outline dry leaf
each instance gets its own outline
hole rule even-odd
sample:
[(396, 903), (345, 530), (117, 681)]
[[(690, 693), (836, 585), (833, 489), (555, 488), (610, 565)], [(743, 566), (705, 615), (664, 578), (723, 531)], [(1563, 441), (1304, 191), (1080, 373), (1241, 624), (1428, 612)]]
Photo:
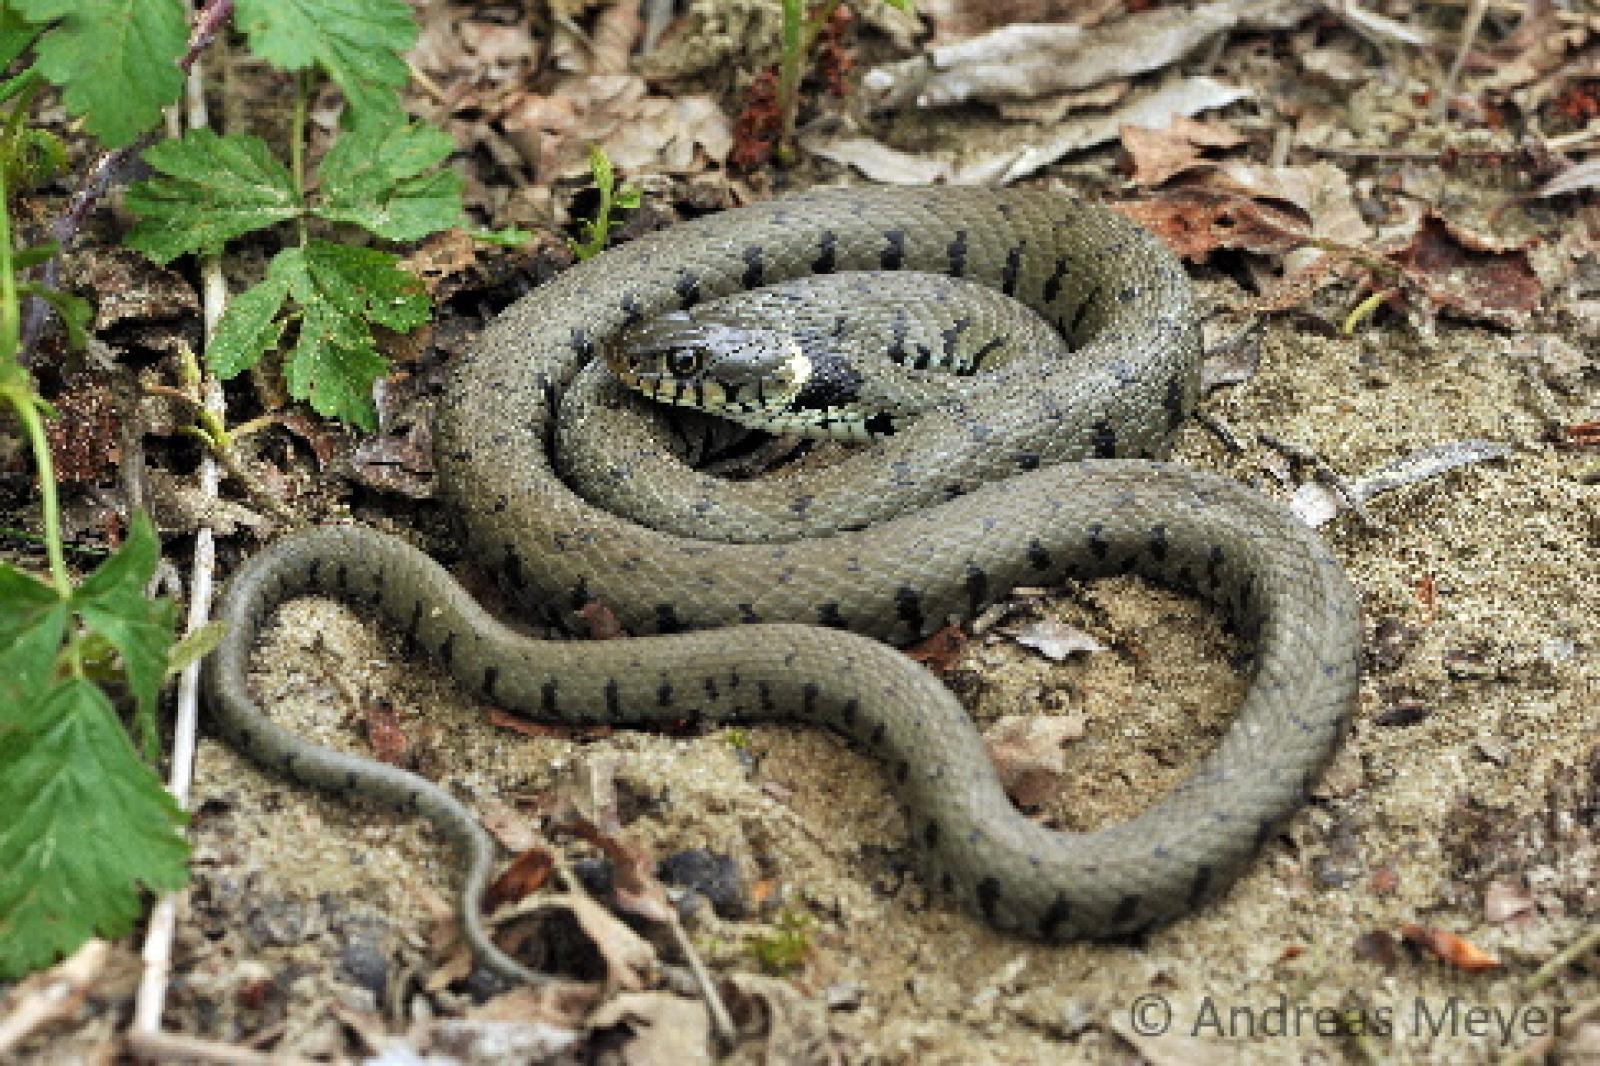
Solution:
[(1024, 808), (1038, 808), (1059, 791), (1066, 768), (1065, 749), (1068, 744), (1084, 737), (1085, 721), (1081, 713), (1073, 713), (1065, 716), (1010, 715), (1000, 718), (985, 732), (984, 739), (1002, 784), (1015, 803)]
[(1160, 185), (1178, 173), (1211, 163), (1200, 156), (1205, 148), (1228, 148), (1243, 143), (1244, 138), (1222, 122), (1209, 123), (1182, 116), (1175, 116), (1167, 127), (1124, 126), (1120, 132), (1122, 143), (1133, 163), (1132, 180), (1145, 188)]
[(625, 1027), (632, 1036), (618, 1043), (616, 1053), (622, 1062), (631, 1066), (692, 1066), (711, 1063), (709, 1013), (703, 1001), (689, 999), (666, 992), (651, 991), (617, 995), (601, 1005), (587, 1021), (591, 1032)]
[(904, 649), (905, 654), (937, 676), (942, 676), (955, 666), (966, 649), (969, 639), (959, 626), (948, 624), (916, 644)]
[(1528, 314), (1539, 305), (1542, 289), (1525, 251), (1471, 233), (1431, 213), (1421, 223), (1408, 245), (1391, 257), (1406, 270), (1407, 278), (1426, 296), (1432, 310), (1452, 312), (1458, 316), (1513, 327), (1525, 324)]
[(1536, 904), (1531, 894), (1519, 878), (1497, 878), (1489, 883), (1485, 891), (1484, 910), (1486, 920), (1496, 925), (1536, 912)]
[(491, 884), (486, 892), (486, 905), (490, 910), (527, 898), (547, 884), (555, 868), (555, 856), (547, 847), (535, 846), (519, 854)]
[(392, 704), (388, 700), (376, 699), (363, 702), (362, 710), (366, 734), (374, 755), (379, 761), (398, 766), (405, 765), (411, 749), (411, 745)]
[(1106, 651), (1107, 647), (1091, 635), (1074, 627), (1053, 619), (1044, 619), (1027, 625), (1012, 634), (1012, 638), (1017, 643), (1034, 649), (1053, 661), (1063, 661), (1070, 655), (1078, 653), (1092, 653)]
[(1409, 923), (1401, 926), (1401, 935), (1404, 940), (1420, 947), (1459, 969), (1469, 972), (1481, 972), (1499, 968), (1503, 965), (1500, 961), (1459, 936), (1441, 929)]

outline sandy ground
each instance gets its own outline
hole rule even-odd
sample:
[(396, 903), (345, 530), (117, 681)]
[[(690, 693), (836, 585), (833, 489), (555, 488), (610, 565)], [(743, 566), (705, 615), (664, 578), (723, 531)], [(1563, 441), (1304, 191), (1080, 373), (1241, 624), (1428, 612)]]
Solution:
[[(699, 846), (734, 856), (747, 882), (772, 882), (765, 914), (806, 914), (813, 950), (789, 980), (826, 1023), (847, 1061), (936, 1063), (1119, 1061), (1338, 1061), (1373, 1052), (1398, 1062), (1489, 1062), (1551, 1030), (1560, 1011), (1600, 995), (1600, 974), (1575, 965), (1537, 994), (1522, 985), (1553, 954), (1600, 920), (1600, 761), (1596, 489), (1580, 480), (1591, 455), (1551, 444), (1550, 425), (1591, 418), (1549, 338), (1446, 327), (1428, 344), (1391, 327), (1354, 340), (1325, 340), (1280, 323), (1269, 330), (1258, 375), (1205, 405), (1247, 442), (1263, 431), (1317, 450), (1335, 469), (1354, 475), (1428, 444), (1476, 436), (1511, 443), (1511, 456), (1378, 498), (1371, 530), (1344, 514), (1327, 531), (1364, 599), (1369, 656), (1354, 732), (1317, 794), (1222, 901), (1139, 942), (1045, 947), (998, 935), (928, 893), (911, 872), (903, 819), (877, 766), (828, 735), (768, 726), (685, 738), (626, 732), (594, 739), (530, 738), (486, 724), (486, 710), (347, 610), (317, 600), (291, 604), (258, 655), (257, 692), (296, 728), (357, 749), (362, 705), (391, 703), (425, 770), (479, 805), (548, 796), (582, 761), (614, 756), (629, 838), (662, 855)], [(439, 956), (429, 942), (452, 893), (452, 855), (423, 825), (326, 801), (268, 776), (211, 741), (202, 745), (196, 796), (196, 882), (184, 908), (168, 1028), (305, 1054), (351, 1052), (342, 1016), (428, 1017), (462, 1010), (466, 994), (418, 990)], [(1084, 715), (1086, 729), (1049, 817), (1075, 828), (1129, 815), (1171, 783), (1220, 733), (1243, 682), (1228, 665), (1233, 642), (1199, 604), (1124, 578), (1021, 607), (1021, 617), (1048, 615), (1085, 628), (1111, 649), (1056, 664), (1002, 639), (976, 641), (950, 678), (982, 722), (1021, 711)], [(1489, 973), (1467, 973), (1397, 940), (1406, 922), (1456, 932), (1505, 963)], [(1177, 459), (1223, 470), (1277, 494), (1260, 447), (1235, 457), (1194, 424), (1182, 432)], [(772, 927), (701, 915), (689, 929), (714, 968), (752, 970), (747, 942)], [(1484, 897), (1497, 880), (1527, 899), (1524, 914), (1491, 921)], [(93, 1036), (86, 1029), (39, 1056), (65, 1062)], [(1353, 1010), (1367, 1038), (1340, 1035), (1333, 1016)]]

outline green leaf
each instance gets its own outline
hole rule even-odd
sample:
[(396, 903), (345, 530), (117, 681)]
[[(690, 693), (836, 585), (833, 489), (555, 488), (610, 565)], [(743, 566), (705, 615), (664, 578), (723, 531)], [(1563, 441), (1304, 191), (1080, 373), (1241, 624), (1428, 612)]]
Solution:
[[(11, 566), (0, 563), (0, 709), (27, 704), (41, 696), (50, 680), (57, 655), (65, 635), (67, 622), (67, 605), (53, 587)], [(0, 740), (7, 728), (4, 716), (0, 710)]]
[(88, 681), (71, 678), (56, 683), (43, 697), (22, 703), (0, 702), (0, 809), (7, 813), (0, 821), (0, 980), (13, 979), (71, 952), (91, 936), (120, 937), (130, 932), (142, 909), (142, 890), (173, 891), (186, 884), (188, 847), (179, 831), (186, 818), (149, 768), (139, 761), (104, 692)]
[(454, 151), (454, 140), (444, 131), (422, 125), (397, 124), (386, 126), (371, 125), (339, 136), (318, 168), (323, 201), (314, 213), (331, 221), (355, 223), (377, 236), (396, 241), (411, 241), (462, 223), (461, 176), (450, 169), (433, 170)]
[(87, 345), (88, 327), (93, 317), (93, 308), (89, 301), (77, 295), (48, 287), (36, 282), (24, 282), (17, 285), (18, 296), (36, 296), (44, 300), (57, 314), (63, 325), (69, 345), (74, 350), (81, 350)]
[(42, 243), (18, 249), (12, 254), (12, 268), (19, 272), (43, 264), (55, 256), (60, 250), (59, 242), (47, 241)]
[(377, 351), (369, 322), (397, 330), (409, 330), (426, 323), (432, 308), (419, 278), (398, 269), (398, 257), (386, 252), (313, 240), (302, 249), (288, 249), (275, 259), (271, 272), (287, 279), (300, 312), (300, 329), (295, 347), (285, 358), (285, 379), (292, 397), (309, 401), (319, 413), (344, 420), (369, 431), (376, 428), (376, 413), (371, 396), (372, 384), (389, 369), (387, 360)]
[(8, 67), (32, 45), (42, 32), (42, 27), (29, 24), (9, 3), (0, 8), (0, 70)]
[(145, 162), (165, 176), (136, 183), (127, 190), (126, 205), (139, 219), (124, 241), (162, 265), (185, 253), (219, 251), (226, 240), (297, 217), (302, 212), (288, 170), (274, 157), (265, 142), (250, 135), (220, 135), (198, 128), (181, 139), (160, 142), (144, 152)]
[(206, 354), (213, 372), (221, 379), (227, 380), (254, 366), (267, 351), (275, 347), (281, 340), (285, 324), (278, 316), (288, 295), (289, 283), (285, 278), (269, 276), (266, 280), (234, 297), (227, 305)]
[(475, 240), (504, 247), (518, 247), (530, 240), (533, 235), (529, 232), (513, 226), (494, 231), (474, 229), (467, 230), (468, 235)]
[(12, 0), (11, 7), (32, 23), (55, 22), (35, 44), (37, 70), (62, 90), (62, 100), (69, 112), (83, 117), (87, 129), (109, 147), (123, 146), (157, 123), (163, 107), (177, 100), (184, 78), (176, 63), (186, 49), (188, 31), (186, 8), (181, 0)]
[(169, 654), (168, 676), (176, 676), (193, 663), (205, 657), (219, 646), (228, 629), (227, 622), (215, 618), (194, 629), (181, 638), (172, 648)]
[(153, 722), (160, 688), (166, 676), (169, 649), (173, 641), (176, 607), (168, 598), (150, 599), (143, 591), (154, 572), (158, 556), (158, 544), (154, 528), (147, 516), (138, 512), (130, 525), (128, 536), (120, 549), (105, 561), (76, 588), (71, 605), (93, 632), (103, 637), (119, 651), (140, 718)]
[(283, 70), (300, 71), (318, 65), (343, 90), (351, 112), (368, 117), (399, 115), (398, 90), (406, 84), (410, 74), (402, 57), (414, 44), (418, 33), (414, 18), (405, 0), (237, 0), (235, 22), (246, 33), (252, 52)]

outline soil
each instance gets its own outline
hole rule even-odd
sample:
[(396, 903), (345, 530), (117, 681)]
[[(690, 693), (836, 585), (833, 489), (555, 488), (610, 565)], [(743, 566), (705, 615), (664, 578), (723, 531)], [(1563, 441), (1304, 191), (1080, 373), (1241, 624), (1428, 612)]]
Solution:
[[(1258, 435), (1294, 442), (1350, 477), (1433, 444), (1476, 437), (1509, 444), (1510, 453), (1375, 498), (1368, 523), (1347, 510), (1323, 529), (1363, 598), (1367, 660), (1353, 732), (1314, 796), (1221, 900), (1138, 941), (1045, 946), (997, 934), (927, 890), (914, 875), (904, 820), (880, 767), (829, 734), (761, 725), (685, 737), (632, 731), (534, 735), (496, 725), (441, 672), (344, 607), (314, 599), (288, 605), (256, 655), (256, 694), (291, 728), (347, 750), (369, 751), (365, 722), (392, 716), (412, 764), (482, 810), (533, 829), (584, 766), (614, 762), (626, 840), (658, 857), (699, 848), (733, 857), (752, 916), (726, 919), (702, 905), (684, 920), (703, 959), (717, 973), (759, 971), (754, 949), (786, 925), (804, 930), (799, 963), (781, 975), (845, 1061), (885, 1063), (1495, 1061), (1552, 1033), (1571, 1042), (1570, 1011), (1600, 996), (1600, 968), (1581, 959), (1535, 989), (1539, 968), (1600, 923), (1600, 504), (1592, 451), (1572, 446), (1558, 429), (1595, 420), (1595, 350), (1578, 326), (1499, 331), (1442, 321), (1431, 335), (1383, 312), (1350, 337), (1332, 337), (1294, 316), (1271, 320), (1253, 378), (1213, 393), (1202, 408), (1246, 444), (1237, 454), (1195, 422), (1180, 433), (1174, 458), (1289, 496), (1282, 460)], [(479, 977), (436, 988), (428, 979), (448, 959), (456, 865), (449, 847), (423, 823), (322, 798), (262, 772), (210, 738), (201, 742), (194, 799), (195, 882), (182, 901), (165, 1029), (289, 1055), (351, 1058), (367, 1034), (460, 1014), (495, 989)], [(1199, 603), (1129, 578), (1019, 598), (1007, 623), (1050, 617), (1090, 633), (1107, 649), (1054, 663), (995, 630), (974, 638), (948, 677), (983, 729), (1005, 714), (1080, 715), (1059, 790), (1038, 816), (1075, 830), (1130, 817), (1171, 785), (1218, 739), (1242, 690), (1237, 643)], [(70, 1032), (57, 1029), (25, 1048), (26, 1062), (74, 1062), (109, 1055), (133, 990), (131, 954), (124, 950)], [(457, 556), (433, 510), (364, 499), (357, 517), (411, 534), (441, 558)], [(1418, 943), (1429, 930), (1455, 934), (1501, 963), (1481, 972), (1445, 960)], [(1198, 272), (1219, 303), (1242, 298), (1232, 278), (1213, 268)], [(563, 839), (560, 854), (580, 866), (593, 849)], [(798, 1045), (775, 1048), (773, 1061), (811, 1061)], [(757, 1039), (735, 1050), (737, 1061), (762, 1058)]]

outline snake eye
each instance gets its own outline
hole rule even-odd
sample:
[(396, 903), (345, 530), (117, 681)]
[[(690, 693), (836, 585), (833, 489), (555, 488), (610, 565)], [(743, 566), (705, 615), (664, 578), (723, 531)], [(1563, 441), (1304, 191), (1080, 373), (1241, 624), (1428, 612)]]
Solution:
[(686, 377), (694, 374), (699, 370), (701, 363), (700, 353), (691, 348), (679, 348), (672, 351), (668, 356), (667, 362), (670, 372), (674, 375), (680, 377)]

